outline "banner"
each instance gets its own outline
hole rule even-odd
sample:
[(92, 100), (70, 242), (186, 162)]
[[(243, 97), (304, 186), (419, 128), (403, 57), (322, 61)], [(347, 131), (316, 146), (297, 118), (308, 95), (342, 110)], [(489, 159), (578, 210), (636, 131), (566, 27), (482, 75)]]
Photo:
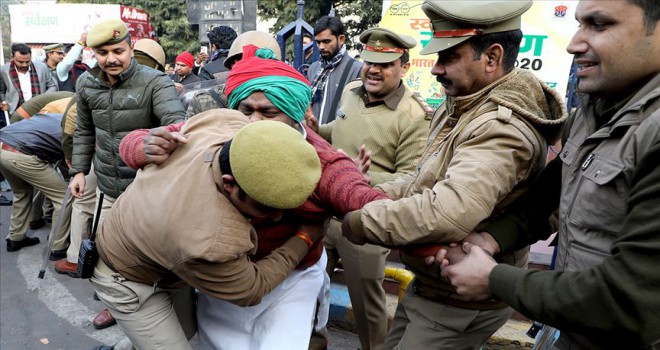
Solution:
[(29, 5), (9, 5), (9, 9), (11, 29), (11, 42), (30, 43), (73, 43), (79, 40), (81, 33), (89, 31), (92, 25), (102, 19), (113, 18), (120, 18), (119, 5), (71, 4), (33, 4)]
[[(516, 64), (518, 68), (531, 70), (540, 79), (565, 96), (573, 57), (565, 50), (578, 25), (574, 17), (577, 1), (535, 1), (533, 5), (522, 17), (523, 39)], [(419, 55), (420, 50), (432, 39), (432, 31), (429, 20), (421, 9), (422, 0), (384, 0), (382, 18), (380, 26), (417, 39), (417, 46), (410, 51), (410, 68), (404, 79), (409, 89), (420, 93), (433, 107), (437, 107), (444, 99), (444, 92), (442, 87), (430, 72), (436, 61), (437, 55)]]
[(117, 5), (87, 4), (27, 4), (23, 5), (9, 5), (11, 32), (11, 41), (15, 42), (35, 44), (66, 43), (75, 43), (83, 32), (88, 32), (91, 27), (100, 20), (111, 18), (119, 18), (126, 22), (131, 34), (132, 41), (145, 37), (152, 37), (153, 32), (147, 13), (139, 9)]
[(150, 24), (148, 15), (145, 11), (135, 8), (124, 6), (120, 6), (121, 20), (127, 24), (131, 38), (132, 43), (142, 38), (153, 38), (154, 35), (153, 30)]

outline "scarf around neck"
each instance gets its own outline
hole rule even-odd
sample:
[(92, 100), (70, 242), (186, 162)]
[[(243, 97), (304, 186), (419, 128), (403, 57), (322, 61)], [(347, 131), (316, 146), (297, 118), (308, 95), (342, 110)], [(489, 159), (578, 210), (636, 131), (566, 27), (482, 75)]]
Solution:
[[(18, 75), (14, 61), (12, 60), (10, 63), (10, 68), (9, 72), (11, 80), (16, 90), (17, 90), (19, 99), (16, 108), (20, 106), (25, 102)], [(34, 65), (31, 61), (30, 64), (29, 71), (30, 73), (31, 89), (33, 97), (40, 94), (41, 92), (38, 76)]]
[(317, 72), (313, 80), (312, 84), (312, 92), (313, 98), (316, 98), (318, 92), (323, 91), (328, 78), (330, 74), (339, 64), (343, 58), (346, 53), (346, 45), (342, 45), (339, 51), (334, 57), (327, 61), (322, 59), (320, 63), (322, 69)]

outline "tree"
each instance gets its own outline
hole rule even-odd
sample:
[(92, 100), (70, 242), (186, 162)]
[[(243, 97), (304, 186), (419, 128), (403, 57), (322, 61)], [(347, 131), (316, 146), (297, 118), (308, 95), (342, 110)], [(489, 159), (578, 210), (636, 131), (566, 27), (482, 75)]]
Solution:
[[(331, 8), (334, 7), (336, 16), (343, 20), (347, 34), (347, 48), (361, 49), (361, 45), (357, 39), (360, 33), (369, 28), (376, 26), (381, 19), (382, 7), (383, 0), (306, 0), (304, 10), (304, 20), (313, 26), (320, 17), (328, 14)], [(259, 16), (263, 19), (278, 19), (271, 31), (274, 34), (281, 29), (287, 24), (296, 20), (297, 12), (297, 0), (259, 0), (258, 5)]]
[(197, 26), (191, 27), (187, 20), (187, 6), (185, 0), (169, 0), (165, 1), (157, 0), (58, 0), (58, 3), (81, 3), (104, 4), (116, 4), (138, 8), (148, 12), (151, 24), (154, 28), (159, 43), (163, 48), (169, 61), (173, 61), (176, 56), (182, 51), (197, 52), (199, 49)]

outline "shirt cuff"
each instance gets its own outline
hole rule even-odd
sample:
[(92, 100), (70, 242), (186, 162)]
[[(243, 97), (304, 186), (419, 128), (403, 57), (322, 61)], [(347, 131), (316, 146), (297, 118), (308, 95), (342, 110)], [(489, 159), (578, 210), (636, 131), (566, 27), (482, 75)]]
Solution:
[(364, 228), (362, 224), (361, 218), (362, 210), (357, 210), (346, 214), (346, 219), (347, 219), (355, 241), (368, 242)]

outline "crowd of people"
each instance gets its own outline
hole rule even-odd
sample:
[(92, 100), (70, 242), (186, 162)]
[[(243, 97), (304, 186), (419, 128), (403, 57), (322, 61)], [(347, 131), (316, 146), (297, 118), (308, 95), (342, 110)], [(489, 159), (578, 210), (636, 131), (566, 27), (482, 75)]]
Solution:
[[(579, 0), (575, 15), (580, 25), (566, 49), (576, 59), (580, 107), (567, 111), (563, 97), (529, 71), (514, 67), (522, 39), (521, 18), (533, 1), (455, 1), (425, 0), (421, 6), (432, 27), (432, 39), (420, 48), (416, 40), (391, 28), (371, 27), (359, 35), (361, 61), (347, 53), (345, 28), (340, 18), (325, 16), (316, 21), (312, 37), (320, 58), (303, 74), (283, 60), (281, 49), (272, 35), (254, 30), (238, 34), (227, 25), (209, 31), (210, 53), (178, 53), (173, 74), (166, 74), (166, 54), (157, 42), (143, 38), (132, 44), (128, 28), (119, 18), (99, 21), (66, 52), (62, 43), (45, 46), (45, 62), (33, 60), (30, 46), (13, 43), (10, 62), (0, 68), (0, 107), (5, 113), (0, 131), (0, 171), (14, 198), (1, 197), (0, 204), (12, 209), (5, 250), (13, 252), (41, 243), (28, 230), (39, 228), (52, 204), (51, 258), (56, 272), (80, 279), (79, 248), (97, 221), (96, 244), (99, 257), (90, 280), (105, 307), (92, 322), (99, 329), (118, 324), (126, 337), (117, 343), (97, 346), (99, 350), (192, 349), (189, 340), (197, 333), (201, 349), (327, 349), (331, 276), (341, 258), (361, 349), (479, 349), (516, 311), (561, 331), (554, 349), (655, 349), (660, 347), (660, 273), (654, 266), (660, 251), (660, 166), (660, 59), (660, 8), (651, 0), (600, 1)], [(413, 50), (438, 57), (430, 72), (446, 92), (446, 100), (435, 111), (403, 82)], [(391, 249), (398, 249), (402, 263), (416, 276), (399, 302), (389, 327), (383, 285), (385, 261)], [(527, 270), (528, 245), (557, 233), (556, 271)], [(96, 64), (91, 67), (80, 60), (83, 48), (92, 48)], [(548, 146), (561, 141), (559, 156), (546, 163)]]

